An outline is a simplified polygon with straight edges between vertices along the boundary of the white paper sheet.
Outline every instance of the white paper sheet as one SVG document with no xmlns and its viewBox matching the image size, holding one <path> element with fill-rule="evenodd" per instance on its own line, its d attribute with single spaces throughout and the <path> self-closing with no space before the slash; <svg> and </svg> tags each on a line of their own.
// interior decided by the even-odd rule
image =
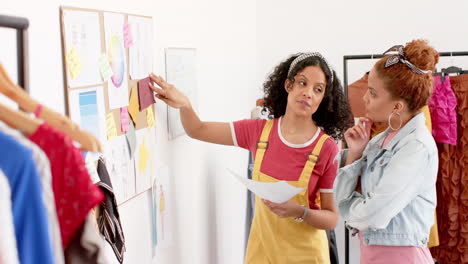
<svg viewBox="0 0 468 264">
<path fill-rule="evenodd" d="M 124 36 L 123 32 L 124 20 L 124 16 L 120 14 L 108 13 L 104 13 L 104 18 L 106 49 L 106 53 L 108 57 L 110 65 L 114 74 L 108 82 L 108 86 L 109 108 L 112 109 L 128 106 L 129 102 L 129 92 L 128 85 L 126 51 L 124 47 Z"/>
<path fill-rule="evenodd" d="M 252 180 L 242 177 L 230 169 L 226 169 L 251 191 L 255 194 L 262 198 L 270 201 L 276 203 L 283 203 L 289 200 L 295 196 L 295 195 L 304 190 L 304 188 L 298 188 L 291 185 L 284 181 L 275 182 L 275 183 L 260 182 Z"/>
<path fill-rule="evenodd" d="M 68 70 L 67 72 L 70 88 L 101 84 L 102 80 L 100 74 L 98 61 L 101 54 L 101 46 L 100 29 L 99 14 L 96 12 L 91 12 L 71 10 L 64 10 L 63 16 L 65 39 L 65 49 L 67 53 L 71 48 L 73 46 L 77 53 L 81 63 L 81 70 L 77 77 L 72 79 Z"/>
<path fill-rule="evenodd" d="M 128 22 L 130 25 L 133 38 L 133 45 L 129 49 L 129 55 L 130 73 L 131 79 L 142 79 L 147 77 L 152 70 L 153 60 L 153 22 L 151 18 L 138 17 L 132 16 L 128 16 Z"/>
</svg>

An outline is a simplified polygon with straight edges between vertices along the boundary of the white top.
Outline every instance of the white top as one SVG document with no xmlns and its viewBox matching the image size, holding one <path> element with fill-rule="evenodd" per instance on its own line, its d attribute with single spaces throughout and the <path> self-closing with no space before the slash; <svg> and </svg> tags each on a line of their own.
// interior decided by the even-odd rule
<svg viewBox="0 0 468 264">
<path fill-rule="evenodd" d="M 0 227 L 1 231 L 0 246 L 0 263 L 5 264 L 19 264 L 18 251 L 17 253 L 15 232 L 14 228 L 11 204 L 11 193 L 9 184 L 8 180 L 0 169 Z"/>
</svg>

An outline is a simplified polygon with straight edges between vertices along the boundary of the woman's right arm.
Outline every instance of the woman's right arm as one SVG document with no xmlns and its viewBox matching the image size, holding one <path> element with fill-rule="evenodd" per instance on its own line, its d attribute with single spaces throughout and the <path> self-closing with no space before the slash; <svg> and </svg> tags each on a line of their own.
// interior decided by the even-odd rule
<svg viewBox="0 0 468 264">
<path fill-rule="evenodd" d="M 180 110 L 180 116 L 182 124 L 187 135 L 195 139 L 212 143 L 227 145 L 234 145 L 233 139 L 231 133 L 231 129 L 229 123 L 219 122 L 207 122 L 201 121 L 193 109 L 189 100 L 188 97 L 178 90 L 177 90 L 175 86 L 168 83 L 161 77 L 151 74 L 150 79 L 160 87 L 157 87 L 150 82 L 151 89 L 156 93 L 156 97 L 172 107 Z"/>
</svg>

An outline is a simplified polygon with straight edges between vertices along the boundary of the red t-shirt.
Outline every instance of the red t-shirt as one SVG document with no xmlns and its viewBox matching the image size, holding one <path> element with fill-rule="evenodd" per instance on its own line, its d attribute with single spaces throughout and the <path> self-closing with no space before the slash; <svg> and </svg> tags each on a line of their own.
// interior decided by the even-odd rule
<svg viewBox="0 0 468 264">
<path fill-rule="evenodd" d="M 52 186 L 54 194 L 58 219 L 61 233 L 63 247 L 66 249 L 70 241 L 85 219 L 90 210 L 103 201 L 104 197 L 100 189 L 93 184 L 87 170 L 80 150 L 74 146 L 72 141 L 68 136 L 43 122 L 43 124 L 30 136 L 30 140 L 40 147 L 45 153 L 50 161 L 52 177 Z"/>
<path fill-rule="evenodd" d="M 269 144 L 262 163 L 260 170 L 263 173 L 279 180 L 294 181 L 298 180 L 306 163 L 308 155 L 310 154 L 320 138 L 324 133 L 320 128 L 309 142 L 302 144 L 293 144 L 286 141 L 281 134 L 279 127 L 281 119 L 275 118 L 274 123 L 268 140 Z M 332 138 L 328 138 L 324 143 L 317 162 L 310 178 L 308 189 L 309 194 L 310 208 L 319 209 L 319 205 L 315 204 L 318 190 L 323 193 L 333 193 L 333 184 L 337 173 L 338 165 L 334 160 L 338 152 L 338 146 Z M 231 133 L 233 137 L 233 141 L 235 145 L 248 150 L 255 154 L 257 142 L 259 141 L 266 120 L 262 119 L 247 119 L 232 123 L 231 128 Z"/>
</svg>

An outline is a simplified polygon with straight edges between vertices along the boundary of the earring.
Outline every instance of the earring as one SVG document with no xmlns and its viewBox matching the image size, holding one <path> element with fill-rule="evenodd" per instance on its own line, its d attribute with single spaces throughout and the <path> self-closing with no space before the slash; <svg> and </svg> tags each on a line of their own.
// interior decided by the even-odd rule
<svg viewBox="0 0 468 264">
<path fill-rule="evenodd" d="M 393 112 L 389 115 L 388 120 L 388 125 L 390 128 L 391 129 L 395 131 L 400 129 L 402 125 L 402 121 L 400 113 L 396 112 Z M 393 114 L 394 114 L 398 115 L 400 123 L 398 127 L 399 128 L 393 128 L 391 124 L 391 119 Z"/>
</svg>

